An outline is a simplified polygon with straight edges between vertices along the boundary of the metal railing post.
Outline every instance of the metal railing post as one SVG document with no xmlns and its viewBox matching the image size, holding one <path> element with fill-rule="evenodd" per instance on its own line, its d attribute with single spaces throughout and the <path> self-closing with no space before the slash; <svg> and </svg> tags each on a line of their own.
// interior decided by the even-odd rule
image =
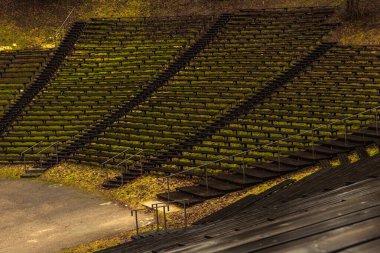
<svg viewBox="0 0 380 253">
<path fill-rule="evenodd" d="M 376 134 L 378 135 L 379 134 L 378 125 L 378 112 L 376 107 L 375 112 L 375 124 Z"/>
<path fill-rule="evenodd" d="M 186 206 L 187 202 L 186 201 L 188 200 L 184 200 L 183 202 L 184 210 L 184 225 L 186 230 L 187 226 L 187 204 Z"/>
<path fill-rule="evenodd" d="M 158 203 L 155 204 L 152 204 L 152 209 L 156 210 L 155 211 L 156 225 L 156 230 L 158 233 L 159 229 L 159 216 Z"/>
<path fill-rule="evenodd" d="M 72 14 L 75 9 L 75 7 L 73 7 L 69 14 L 68 14 L 66 18 L 62 23 L 59 28 L 55 31 L 54 38 L 54 43 L 56 47 L 58 44 L 58 36 L 61 35 L 62 29 L 69 18 Z"/>
<path fill-rule="evenodd" d="M 207 168 L 204 168 L 205 177 L 206 189 L 207 194 L 209 191 L 208 176 Z"/>
<path fill-rule="evenodd" d="M 40 168 L 42 168 L 42 152 L 39 152 L 39 158 Z"/>
<path fill-rule="evenodd" d="M 109 181 L 109 177 L 108 166 L 107 168 L 105 164 L 102 165 L 104 170 L 105 167 L 106 171 L 106 180 Z"/>
<path fill-rule="evenodd" d="M 23 160 L 24 168 L 24 172 L 27 173 L 26 157 L 26 154 L 30 151 L 34 149 L 34 147 L 38 146 L 40 150 L 40 148 L 42 143 L 42 141 L 38 141 L 40 142 L 36 143 L 28 148 L 22 152 L 21 153 L 21 159 Z"/>
<path fill-rule="evenodd" d="M 167 232 L 167 227 L 166 212 L 166 208 L 167 206 L 169 212 L 170 210 L 170 209 L 169 205 L 165 206 L 165 205 L 161 207 L 163 207 L 164 225 L 165 232 Z"/>
<path fill-rule="evenodd" d="M 170 199 L 170 195 L 169 191 L 170 193 L 170 188 L 169 177 L 165 178 L 167 179 L 167 200 L 169 203 Z"/>
<path fill-rule="evenodd" d="M 246 181 L 246 176 L 245 172 L 246 168 L 245 157 L 246 157 L 244 152 L 243 159 L 243 164 L 242 168 L 243 176 L 243 181 L 244 185 Z"/>
<path fill-rule="evenodd" d="M 280 149 L 279 140 L 277 143 L 277 156 L 278 160 L 277 158 L 278 162 L 278 168 L 279 170 L 281 166 L 280 153 Z"/>
<path fill-rule="evenodd" d="M 139 231 L 138 218 L 138 209 L 134 209 L 136 210 L 131 210 L 131 216 L 135 216 L 135 221 L 136 231 L 137 235 L 139 235 Z"/>
<path fill-rule="evenodd" d="M 346 147 L 347 145 L 347 124 L 345 119 L 344 121 L 344 141 Z"/>
<path fill-rule="evenodd" d="M 22 153 L 24 166 L 24 170 L 25 174 L 27 170 L 26 161 L 26 157 L 25 156 L 27 155 L 23 154 Z"/>
<path fill-rule="evenodd" d="M 55 152 L 56 158 L 56 162 L 57 164 L 59 160 L 58 153 L 58 146 L 59 142 L 58 141 L 55 145 Z"/>
<path fill-rule="evenodd" d="M 315 158 L 315 154 L 314 141 L 314 130 L 312 130 L 311 133 L 312 137 L 311 142 L 312 156 L 314 158 Z"/>
</svg>

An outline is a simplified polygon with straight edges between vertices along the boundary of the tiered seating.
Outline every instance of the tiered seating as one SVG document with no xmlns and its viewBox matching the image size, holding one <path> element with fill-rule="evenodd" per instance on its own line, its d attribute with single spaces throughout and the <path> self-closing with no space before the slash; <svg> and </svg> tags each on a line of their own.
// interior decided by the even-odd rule
<svg viewBox="0 0 380 253">
<path fill-rule="evenodd" d="M 31 51 L 18 51 L 0 52 L 0 118 L 9 106 L 28 86 L 45 66 L 51 55 L 52 51 L 42 50 L 35 50 Z"/>
<path fill-rule="evenodd" d="M 187 66 L 151 97 L 108 129 L 84 150 L 76 153 L 76 160 L 99 163 L 125 149 L 130 149 L 126 152 L 126 157 L 142 150 L 144 151 L 133 159 L 141 161 L 156 155 L 194 135 L 197 130 L 232 108 L 239 106 L 239 101 L 255 94 L 265 87 L 266 83 L 274 79 L 276 75 L 290 68 L 298 60 L 308 54 L 320 39 L 330 30 L 332 26 L 322 23 L 331 12 L 295 12 L 280 11 L 267 13 L 243 13 L 234 15 L 214 41 Z"/>
<path fill-rule="evenodd" d="M 89 125 L 114 109 L 122 102 L 127 100 L 148 86 L 151 81 L 193 43 L 196 39 L 212 22 L 212 17 L 200 16 L 181 18 L 165 18 L 161 19 L 147 18 L 108 20 L 110 19 L 94 19 L 88 23 L 85 30 L 75 46 L 74 52 L 69 55 L 57 73 L 56 77 L 48 87 L 42 91 L 26 109 L 22 116 L 18 119 L 6 133 L 1 142 L 2 154 L 0 160 L 13 160 L 18 158 L 21 151 L 39 141 L 44 141 L 43 148 L 57 141 L 66 141 L 83 130 Z"/>
<path fill-rule="evenodd" d="M 347 131 L 364 125 L 374 120 L 374 116 L 367 114 L 326 127 L 327 123 L 332 123 L 379 105 L 380 62 L 377 57 L 380 51 L 379 49 L 347 47 L 334 47 L 299 76 L 284 86 L 269 97 L 261 104 L 252 109 L 248 114 L 232 122 L 211 137 L 194 146 L 191 150 L 183 152 L 181 156 L 172 159 L 166 166 L 178 166 L 185 169 L 220 159 L 224 159 L 218 163 L 206 165 L 206 168 L 220 170 L 240 169 L 243 165 L 249 167 L 256 166 L 256 176 L 260 178 L 273 177 L 279 172 L 290 171 L 309 164 L 310 160 L 327 159 L 330 154 L 317 147 L 321 151 L 316 157 L 302 160 L 302 155 L 298 153 L 297 159 L 281 159 L 281 166 L 275 165 L 259 164 L 264 158 L 268 160 L 277 161 L 278 152 L 282 153 L 300 150 L 308 146 L 313 142 L 324 141 L 344 132 L 346 122 Z M 288 137 L 292 137 L 280 142 L 280 146 L 274 145 L 256 150 L 251 150 L 266 144 Z M 245 151 L 249 151 L 243 155 L 231 156 Z M 319 127 L 318 131 L 312 132 L 308 130 Z M 343 148 L 336 143 L 335 148 L 338 150 Z"/>
</svg>

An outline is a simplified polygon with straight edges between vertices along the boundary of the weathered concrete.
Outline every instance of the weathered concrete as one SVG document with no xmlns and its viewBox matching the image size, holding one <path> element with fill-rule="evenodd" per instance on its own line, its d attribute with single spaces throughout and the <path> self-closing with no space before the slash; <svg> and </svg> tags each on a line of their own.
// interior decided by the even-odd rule
<svg viewBox="0 0 380 253">
<path fill-rule="evenodd" d="M 80 192 L 76 190 L 59 185 L 30 180 L 0 180 L 0 252 L 3 253 L 34 253 L 55 252 L 62 248 L 71 247 L 83 243 L 98 239 L 118 232 L 130 230 L 134 228 L 134 217 L 130 217 L 130 209 L 120 207 L 113 203 L 100 199 L 96 196 Z M 149 223 L 152 219 L 141 213 L 139 218 L 141 225 Z"/>
</svg>

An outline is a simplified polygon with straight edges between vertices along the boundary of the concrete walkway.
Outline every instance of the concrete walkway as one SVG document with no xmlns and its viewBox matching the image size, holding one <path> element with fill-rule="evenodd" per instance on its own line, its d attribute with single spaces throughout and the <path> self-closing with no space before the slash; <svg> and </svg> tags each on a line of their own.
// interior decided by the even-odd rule
<svg viewBox="0 0 380 253">
<path fill-rule="evenodd" d="M 58 185 L 31 180 L 0 180 L 0 253 L 31 253 L 35 252 L 44 253 L 56 252 L 60 249 L 70 247 L 91 241 L 123 231 L 134 229 L 134 217 L 130 217 L 130 209 L 120 207 L 113 203 L 100 199 L 96 196 L 80 192 L 76 190 Z M 141 214 L 139 218 L 141 225 L 149 223 L 152 217 Z"/>
</svg>

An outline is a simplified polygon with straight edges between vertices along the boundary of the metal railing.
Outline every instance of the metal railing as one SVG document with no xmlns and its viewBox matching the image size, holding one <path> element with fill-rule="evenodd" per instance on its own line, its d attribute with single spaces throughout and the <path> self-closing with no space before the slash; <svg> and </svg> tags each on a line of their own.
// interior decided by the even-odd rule
<svg viewBox="0 0 380 253">
<path fill-rule="evenodd" d="M 62 23 L 55 31 L 53 37 L 55 47 L 56 46 L 57 46 L 59 42 L 62 38 L 63 33 L 64 35 L 65 30 L 65 26 L 72 14 L 74 13 L 75 7 L 72 8 L 72 9 L 66 17 L 64 21 Z"/>
<path fill-rule="evenodd" d="M 203 168 L 207 193 L 209 188 L 208 179 L 208 169 L 204 167 L 213 164 L 218 163 L 231 158 L 242 156 L 244 157 L 249 152 L 262 150 L 263 148 L 273 146 L 277 146 L 277 161 L 279 168 L 281 165 L 281 142 L 290 140 L 295 137 L 301 137 L 306 134 L 311 134 L 312 138 L 308 147 L 311 147 L 313 156 L 315 159 L 315 150 L 314 133 L 320 131 L 325 130 L 329 128 L 332 130 L 333 126 L 339 124 L 343 124 L 344 128 L 344 141 L 346 146 L 347 144 L 348 127 L 347 121 L 357 118 L 368 113 L 374 112 L 374 119 L 376 132 L 377 136 L 379 133 L 379 129 L 378 125 L 379 121 L 378 114 L 379 105 L 370 109 L 364 111 L 342 119 L 324 125 L 319 127 L 308 130 L 301 131 L 297 134 L 294 134 L 276 141 L 271 142 L 267 144 L 259 145 L 257 147 L 250 149 L 222 158 L 212 161 L 196 166 L 191 167 L 191 168 L 167 175 L 159 179 L 166 180 L 168 197 L 167 198 L 170 202 L 170 178 L 193 171 L 199 169 Z M 245 174 L 246 167 L 246 163 L 243 163 L 243 178 L 247 177 Z M 360 127 L 364 126 L 361 123 L 359 126 Z"/>
<path fill-rule="evenodd" d="M 167 216 L 167 212 L 171 211 L 170 210 L 170 203 L 174 203 L 174 201 L 168 201 L 170 202 L 160 202 L 152 204 L 151 205 L 151 209 L 154 210 L 155 221 L 156 225 L 156 232 L 158 233 L 160 230 L 160 222 L 159 213 L 161 208 L 162 208 L 163 218 L 163 224 L 162 229 L 166 232 L 168 231 Z M 175 201 L 177 203 L 181 203 L 183 206 L 184 215 L 183 213 L 184 224 L 184 229 L 187 229 L 188 225 L 187 208 L 189 201 L 186 199 L 179 201 Z M 136 235 L 139 235 L 139 231 L 138 212 L 141 211 L 145 211 L 145 209 L 132 209 L 131 212 L 131 216 L 135 216 L 135 221 Z"/>
<path fill-rule="evenodd" d="M 126 158 L 117 164 L 116 167 L 120 167 L 121 180 L 122 186 L 124 183 L 124 178 L 123 173 L 127 171 L 129 167 L 128 162 L 130 160 L 134 157 L 138 155 L 144 151 L 142 150 L 141 150 L 135 154 L 131 155 L 127 158 Z M 143 173 L 142 164 L 140 162 L 140 169 L 142 175 Z M 120 166 L 123 165 L 124 163 L 124 166 Z"/>
<path fill-rule="evenodd" d="M 27 170 L 26 159 L 26 154 L 32 151 L 38 146 L 38 149 L 41 149 L 41 144 L 42 146 L 43 141 L 40 141 L 38 142 L 25 150 L 22 153 L 21 151 L 20 157 L 23 162 L 24 167 L 24 171 L 26 174 Z"/>
<path fill-rule="evenodd" d="M 42 158 L 43 152 L 51 148 L 52 147 L 54 147 L 54 150 L 56 159 L 56 163 L 58 163 L 59 159 L 58 154 L 58 145 L 62 143 L 59 141 L 58 141 L 44 148 L 37 153 L 38 156 L 39 154 L 39 160 L 40 168 L 42 168 L 42 164 L 43 162 Z"/>
<path fill-rule="evenodd" d="M 132 209 L 131 212 L 131 216 L 134 216 L 135 217 L 135 221 L 136 231 L 137 235 L 139 235 L 139 228 L 138 215 L 138 211 L 142 211 L 146 209 Z"/>
<path fill-rule="evenodd" d="M 124 155 L 124 159 L 115 166 L 118 167 L 122 164 L 124 163 L 126 167 L 128 166 L 127 162 L 134 157 L 138 155 L 144 151 L 142 150 L 138 151 L 137 153 L 133 154 L 128 157 L 125 156 L 127 155 L 126 153 L 127 151 L 131 151 L 130 149 L 126 149 L 122 151 L 108 159 L 102 163 L 101 162 L 101 167 L 106 170 L 106 179 L 108 182 L 109 178 L 109 170 L 108 166 L 106 166 L 109 162 L 114 161 L 114 160 L 122 155 Z M 120 170 L 122 174 L 122 169 L 120 169 Z"/>
<path fill-rule="evenodd" d="M 54 154 L 56 158 L 56 162 L 58 162 L 59 157 L 58 156 L 58 148 L 59 144 L 62 144 L 62 142 L 58 141 L 51 144 L 45 147 L 42 146 L 44 142 L 45 141 L 39 141 L 22 152 L 21 151 L 20 157 L 23 162 L 24 171 L 26 174 L 28 170 L 27 167 L 27 162 L 26 155 L 36 150 L 37 148 L 38 152 L 34 154 L 39 156 L 39 164 L 41 169 L 42 167 L 43 161 L 42 157 L 45 153 L 45 151 L 53 147 L 54 147 L 54 151 L 53 154 Z"/>
</svg>

